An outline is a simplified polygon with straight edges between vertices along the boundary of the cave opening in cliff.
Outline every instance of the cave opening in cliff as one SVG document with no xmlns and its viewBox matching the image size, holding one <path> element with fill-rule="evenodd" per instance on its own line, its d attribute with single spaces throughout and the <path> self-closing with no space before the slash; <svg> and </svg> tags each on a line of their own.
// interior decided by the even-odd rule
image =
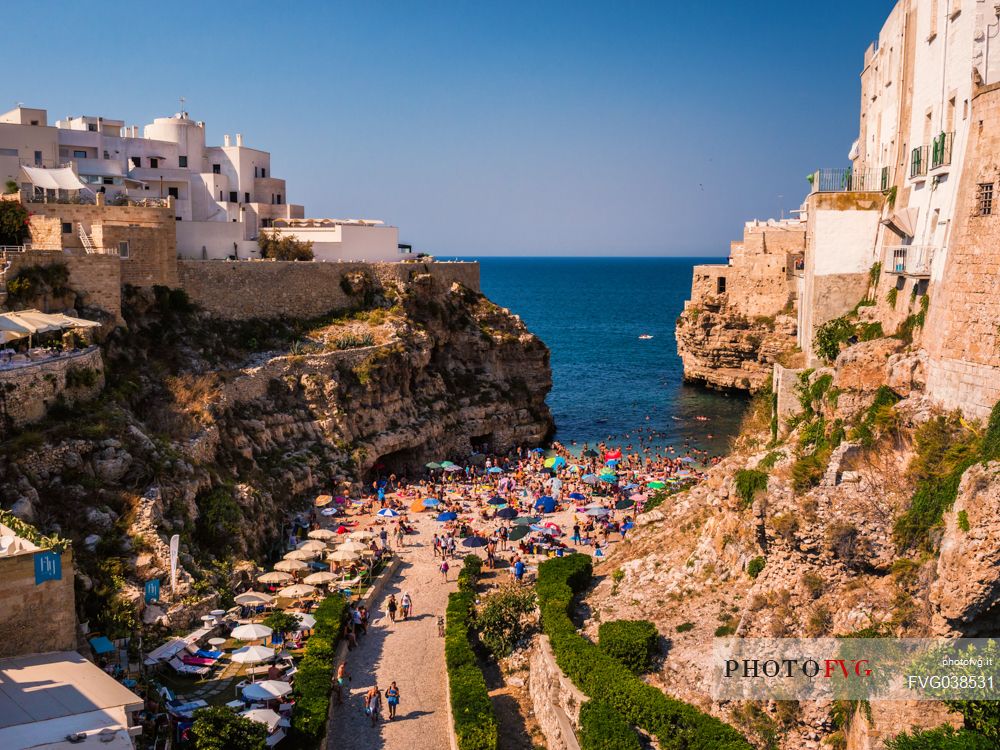
<svg viewBox="0 0 1000 750">
<path fill-rule="evenodd" d="M 405 448 L 378 457 L 368 472 L 368 480 L 373 481 L 394 474 L 398 477 L 404 477 L 411 478 L 419 476 L 423 471 L 425 462 L 431 460 L 424 458 L 423 451 L 417 448 Z"/>
<path fill-rule="evenodd" d="M 473 452 L 485 454 L 493 452 L 494 442 L 494 434 L 491 432 L 476 436 L 470 438 L 470 444 Z"/>
</svg>

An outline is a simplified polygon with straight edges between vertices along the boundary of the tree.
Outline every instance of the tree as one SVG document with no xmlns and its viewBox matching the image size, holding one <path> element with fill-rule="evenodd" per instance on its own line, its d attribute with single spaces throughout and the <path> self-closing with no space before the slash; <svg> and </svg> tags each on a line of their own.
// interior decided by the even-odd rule
<svg viewBox="0 0 1000 750">
<path fill-rule="evenodd" d="M 283 634 L 297 630 L 300 621 L 299 617 L 292 613 L 276 610 L 269 615 L 264 619 L 263 624 L 271 628 L 274 632 Z"/>
<path fill-rule="evenodd" d="M 314 244 L 310 241 L 299 241 L 294 235 L 284 236 L 276 232 L 268 233 L 262 231 L 258 237 L 258 244 L 263 258 L 269 258 L 284 261 L 306 261 L 313 260 L 314 256 L 312 248 Z"/>
<path fill-rule="evenodd" d="M 195 713 L 195 719 L 191 732 L 195 740 L 195 750 L 266 750 L 267 729 L 264 724 L 244 718 L 223 707 L 213 707 L 199 710 Z"/>
<path fill-rule="evenodd" d="M 5 200 L 0 202 L 0 245 L 21 245 L 29 235 L 29 214 L 23 205 L 16 201 Z"/>
<path fill-rule="evenodd" d="M 5 194 L 13 194 L 18 193 L 20 189 L 18 183 L 13 180 L 7 180 L 5 184 Z"/>
</svg>

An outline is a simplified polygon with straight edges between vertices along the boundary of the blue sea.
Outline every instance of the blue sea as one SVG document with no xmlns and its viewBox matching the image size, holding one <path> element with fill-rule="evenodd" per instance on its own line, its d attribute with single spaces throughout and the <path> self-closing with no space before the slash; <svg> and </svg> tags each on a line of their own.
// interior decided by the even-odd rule
<svg viewBox="0 0 1000 750">
<path fill-rule="evenodd" d="M 697 258 L 480 258 L 482 290 L 491 300 L 521 316 L 530 329 L 550 347 L 554 383 L 548 401 L 557 425 L 556 439 L 568 445 L 603 440 L 624 445 L 636 439 L 640 426 L 646 436 L 652 429 L 655 445 L 682 447 L 687 439 L 691 445 L 718 455 L 727 451 L 729 437 L 735 433 L 748 401 L 743 397 L 712 392 L 682 383 L 682 366 L 676 350 L 674 324 L 690 291 L 693 265 L 725 259 Z M 654 336 L 649 340 L 639 340 L 640 333 Z"/>
</svg>

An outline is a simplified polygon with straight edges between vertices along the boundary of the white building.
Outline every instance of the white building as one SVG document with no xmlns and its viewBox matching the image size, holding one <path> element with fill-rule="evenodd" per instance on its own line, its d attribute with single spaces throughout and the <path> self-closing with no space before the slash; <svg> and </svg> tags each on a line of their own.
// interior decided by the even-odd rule
<svg viewBox="0 0 1000 750">
<path fill-rule="evenodd" d="M 269 231 L 278 237 L 293 237 L 300 241 L 313 243 L 312 250 L 317 261 L 353 261 L 386 262 L 414 258 L 411 246 L 398 244 L 398 227 L 384 225 L 383 221 L 362 219 L 276 219 Z"/>
</svg>

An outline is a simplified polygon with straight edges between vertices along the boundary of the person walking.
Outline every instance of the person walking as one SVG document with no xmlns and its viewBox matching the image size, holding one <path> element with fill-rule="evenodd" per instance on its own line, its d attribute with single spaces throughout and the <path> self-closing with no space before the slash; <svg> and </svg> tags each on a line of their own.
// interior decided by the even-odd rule
<svg viewBox="0 0 1000 750">
<path fill-rule="evenodd" d="M 394 594 L 391 594 L 386 606 L 387 611 L 389 615 L 391 622 L 395 623 L 398 604 Z"/>
<path fill-rule="evenodd" d="M 351 679 L 351 676 L 346 667 L 346 662 L 342 662 L 338 667 L 333 687 L 337 697 L 337 704 L 342 706 L 344 694 Z"/>
<path fill-rule="evenodd" d="M 402 610 L 402 619 L 405 620 L 411 616 L 412 612 L 412 599 L 409 592 L 404 592 L 401 600 Z"/>
<path fill-rule="evenodd" d="M 447 559 L 444 559 L 440 566 L 440 570 L 443 575 L 444 581 L 447 582 L 448 578 L 449 565 Z"/>
<path fill-rule="evenodd" d="M 397 547 L 401 549 L 405 546 L 404 542 L 405 538 L 405 534 L 401 521 L 397 527 L 396 534 L 396 541 Z"/>
<path fill-rule="evenodd" d="M 400 697 L 400 693 L 395 681 L 393 681 L 390 686 L 385 692 L 386 700 L 388 707 L 388 719 L 391 720 L 395 718 L 396 712 Z"/>
<path fill-rule="evenodd" d="M 365 699 L 365 710 L 371 720 L 371 726 L 374 727 L 378 721 L 381 708 L 381 692 L 376 681 L 366 694 Z"/>
</svg>

